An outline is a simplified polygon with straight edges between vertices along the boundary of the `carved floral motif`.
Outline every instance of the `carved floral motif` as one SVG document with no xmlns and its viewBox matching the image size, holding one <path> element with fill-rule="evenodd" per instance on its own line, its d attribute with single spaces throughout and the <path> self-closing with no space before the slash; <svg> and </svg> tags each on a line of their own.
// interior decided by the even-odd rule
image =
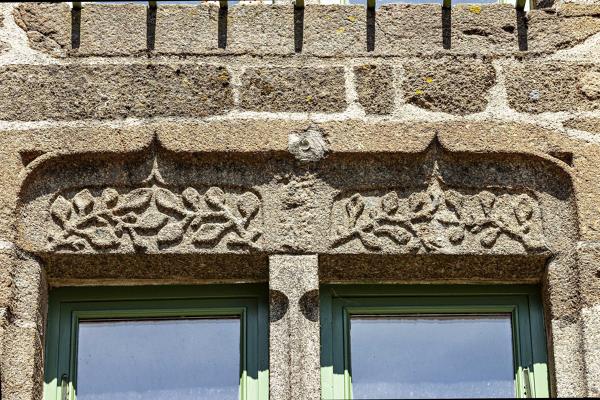
<svg viewBox="0 0 600 400">
<path fill-rule="evenodd" d="M 542 232 L 540 210 L 537 200 L 527 193 L 496 193 L 486 190 L 473 194 L 467 194 L 454 190 L 443 189 L 440 178 L 435 176 L 426 191 L 408 194 L 401 198 L 396 191 L 391 191 L 381 197 L 369 198 L 357 193 L 339 203 L 338 207 L 343 206 L 343 211 L 338 211 L 338 215 L 344 215 L 343 220 L 335 229 L 332 245 L 335 248 L 356 239 L 368 250 L 379 251 L 391 245 L 396 247 L 401 246 L 411 252 L 433 252 L 463 245 L 468 240 L 470 245 L 477 245 L 486 248 L 493 248 L 502 236 L 521 244 L 527 252 L 542 251 L 546 249 Z"/>
<path fill-rule="evenodd" d="M 223 242 L 229 247 L 256 249 L 261 232 L 250 226 L 262 206 L 258 196 L 250 191 L 240 194 L 226 194 L 220 187 L 211 187 L 203 194 L 193 187 L 189 187 L 179 193 L 166 188 L 155 163 L 152 175 L 144 182 L 149 185 L 122 193 L 112 188 L 106 188 L 96 197 L 86 188 L 69 199 L 59 195 L 50 205 L 50 214 L 59 229 L 48 236 L 50 250 L 68 250 L 72 251 L 117 249 L 129 242 L 137 252 L 192 244 L 198 247 L 214 247 Z"/>
</svg>

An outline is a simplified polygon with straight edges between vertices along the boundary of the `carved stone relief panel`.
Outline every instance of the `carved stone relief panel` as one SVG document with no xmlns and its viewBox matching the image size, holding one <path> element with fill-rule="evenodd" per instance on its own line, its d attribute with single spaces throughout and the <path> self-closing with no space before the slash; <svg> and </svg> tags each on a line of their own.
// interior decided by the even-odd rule
<svg viewBox="0 0 600 400">
<path fill-rule="evenodd" d="M 108 187 L 92 191 L 86 188 L 67 198 L 60 194 L 52 201 L 49 212 L 53 220 L 48 235 L 48 246 L 50 251 L 93 251 L 117 249 L 127 252 L 136 251 L 149 252 L 183 249 L 191 247 L 207 248 L 223 246 L 227 249 L 258 249 L 261 235 L 260 197 L 251 191 L 233 191 L 214 186 L 202 191 L 190 186 L 180 191 L 170 189 L 162 177 L 155 159 L 151 174 L 139 187 L 118 190 L 112 187 Z"/>
<path fill-rule="evenodd" d="M 423 191 L 391 190 L 384 194 L 380 192 L 350 193 L 340 196 L 334 203 L 332 211 L 332 248 L 355 249 L 358 244 L 367 251 L 424 253 L 441 251 L 449 253 L 482 252 L 501 249 L 512 253 L 548 251 L 543 231 L 540 205 L 534 194 L 525 192 L 510 192 L 503 190 L 483 190 L 479 192 L 444 188 L 438 180 L 434 179 L 431 185 Z"/>
<path fill-rule="evenodd" d="M 551 254 L 563 243 L 574 240 L 577 231 L 570 179 L 567 173 L 549 160 L 522 155 L 467 155 L 448 152 L 435 140 L 425 152 L 413 154 L 335 155 L 314 163 L 303 163 L 286 156 L 261 158 L 240 155 L 172 154 L 155 144 L 141 154 L 85 160 L 74 157 L 47 161 L 28 176 L 23 185 L 18 224 L 21 242 L 28 250 L 39 253 L 174 253 L 315 253 L 350 254 L 371 253 L 394 254 Z"/>
</svg>

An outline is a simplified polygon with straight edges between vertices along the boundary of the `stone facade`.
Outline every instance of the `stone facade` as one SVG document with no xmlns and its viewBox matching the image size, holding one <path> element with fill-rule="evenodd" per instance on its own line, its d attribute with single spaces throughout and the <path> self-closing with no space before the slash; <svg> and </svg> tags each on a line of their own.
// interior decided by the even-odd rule
<svg viewBox="0 0 600 400">
<path fill-rule="evenodd" d="M 48 291 L 56 286 L 244 282 L 267 282 L 270 290 L 270 398 L 319 398 L 319 283 L 344 282 L 453 283 L 533 283 L 542 287 L 548 335 L 552 394 L 559 396 L 600 396 L 600 50 L 600 4 L 596 1 L 560 3 L 525 14 L 508 5 L 459 5 L 447 11 L 436 5 L 386 5 L 371 13 L 361 6 L 307 5 L 302 11 L 289 4 L 235 6 L 225 11 L 216 4 L 158 6 L 85 4 L 82 10 L 71 10 L 67 4 L 6 3 L 0 4 L 0 377 L 2 399 L 41 399 Z"/>
</svg>

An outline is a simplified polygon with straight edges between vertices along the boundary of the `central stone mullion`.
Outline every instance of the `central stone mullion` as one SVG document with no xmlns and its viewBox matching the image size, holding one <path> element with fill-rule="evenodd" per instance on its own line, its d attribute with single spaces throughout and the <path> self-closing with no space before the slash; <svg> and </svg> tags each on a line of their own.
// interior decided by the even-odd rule
<svg viewBox="0 0 600 400">
<path fill-rule="evenodd" d="M 320 341 L 318 257 L 314 255 L 275 255 L 269 257 L 270 319 L 270 396 L 271 400 L 296 399 L 320 399 Z"/>
</svg>

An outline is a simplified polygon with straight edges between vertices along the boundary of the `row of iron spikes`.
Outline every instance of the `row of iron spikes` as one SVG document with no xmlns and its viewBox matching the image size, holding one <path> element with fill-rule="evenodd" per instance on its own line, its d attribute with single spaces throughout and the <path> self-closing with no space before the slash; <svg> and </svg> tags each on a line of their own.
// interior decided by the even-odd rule
<svg viewBox="0 0 600 400">
<path fill-rule="evenodd" d="M 527 0 L 516 0 L 516 8 L 522 10 L 524 9 Z M 376 8 L 376 0 L 367 0 L 367 8 L 372 9 Z M 304 0 L 295 0 L 295 8 L 304 8 Z M 443 0 L 442 8 L 451 8 L 451 0 Z M 81 1 L 74 2 L 71 3 L 74 9 L 81 9 L 82 5 Z M 228 0 L 219 0 L 220 7 L 224 8 L 228 8 Z M 151 8 L 157 8 L 157 0 L 153 1 L 148 1 L 148 6 Z"/>
</svg>

